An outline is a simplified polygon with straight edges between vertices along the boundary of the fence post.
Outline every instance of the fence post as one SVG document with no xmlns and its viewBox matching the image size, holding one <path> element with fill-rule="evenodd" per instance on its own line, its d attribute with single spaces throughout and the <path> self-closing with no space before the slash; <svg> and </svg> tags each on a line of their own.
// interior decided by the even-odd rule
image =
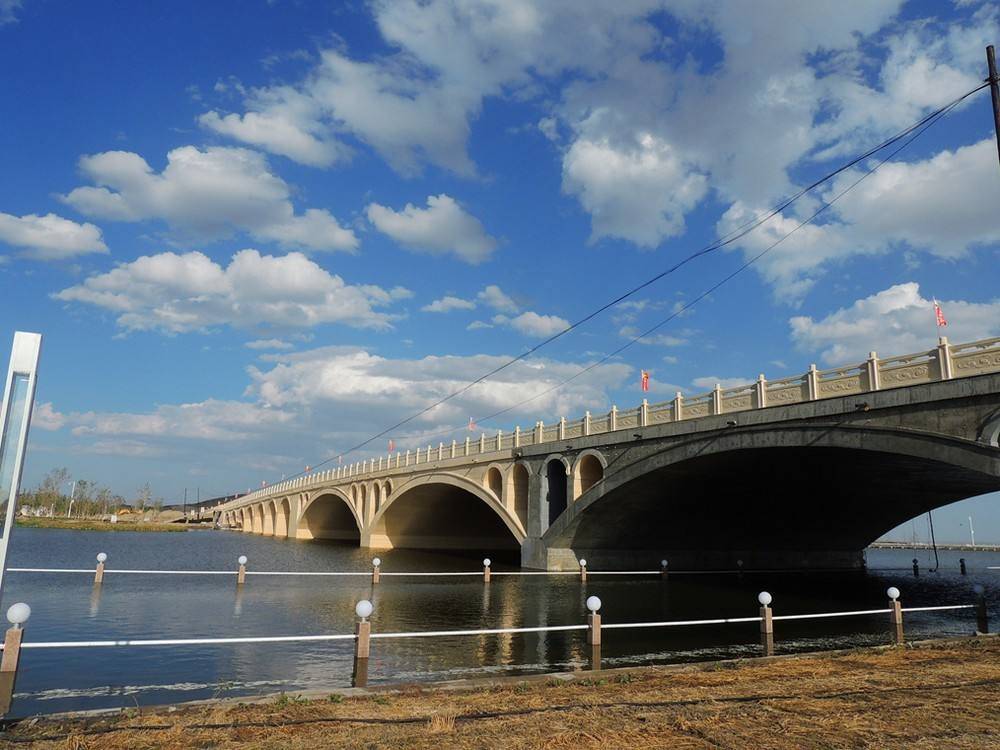
<svg viewBox="0 0 1000 750">
<path fill-rule="evenodd" d="M 586 601 L 586 606 L 590 613 L 588 616 L 588 644 L 591 648 L 591 653 L 590 666 L 591 670 L 601 670 L 601 658 L 600 654 L 601 644 L 601 616 L 599 613 L 602 603 L 599 597 L 595 596 L 590 596 Z"/>
<path fill-rule="evenodd" d="M 899 601 L 900 591 L 895 587 L 891 587 L 886 591 L 889 598 L 890 614 L 890 620 L 892 627 L 892 636 L 894 644 L 903 644 L 905 641 L 903 627 L 902 609 Z"/>
<path fill-rule="evenodd" d="M 648 426 L 648 400 L 644 398 L 639 408 L 638 419 L 638 427 L 644 427 Z"/>
<path fill-rule="evenodd" d="M 237 580 L 238 585 L 242 585 L 245 583 L 246 575 L 246 568 L 247 558 L 244 554 L 238 557 L 238 564 L 239 566 Z"/>
<path fill-rule="evenodd" d="M 914 576 L 919 576 L 919 563 L 917 558 L 912 558 L 912 568 Z"/>
<path fill-rule="evenodd" d="M 609 413 L 608 420 L 609 427 L 608 431 L 617 431 L 617 417 L 618 411 L 616 405 L 612 405 L 611 409 Z"/>
<path fill-rule="evenodd" d="M 818 372 L 815 364 L 810 364 L 809 369 L 806 376 L 808 400 L 811 401 L 818 399 Z"/>
<path fill-rule="evenodd" d="M 490 582 L 491 576 L 491 562 L 490 558 L 485 558 L 483 561 L 484 570 L 483 568 L 483 578 L 484 582 Z"/>
<path fill-rule="evenodd" d="M 682 393 L 677 391 L 673 402 L 674 410 L 674 421 L 679 421 L 683 419 L 683 397 Z"/>
<path fill-rule="evenodd" d="M 666 559 L 662 559 L 660 565 L 661 563 L 661 568 L 660 575 L 662 580 L 666 580 L 668 577 L 668 562 Z"/>
<path fill-rule="evenodd" d="M 380 579 L 380 570 L 381 560 L 378 556 L 372 559 L 372 584 L 378 584 Z"/>
<path fill-rule="evenodd" d="M 105 566 L 105 562 L 107 558 L 107 553 L 102 552 L 97 555 L 97 565 L 95 571 L 94 584 L 101 584 L 103 581 Z"/>
<path fill-rule="evenodd" d="M 591 433 L 591 415 L 589 411 L 585 411 L 583 421 L 583 427 L 582 431 L 584 436 L 589 436 Z"/>
<path fill-rule="evenodd" d="M 373 604 L 367 600 L 362 600 L 357 603 L 355 610 L 359 619 L 355 626 L 355 648 L 352 677 L 352 687 L 367 687 L 368 665 L 370 653 L 370 622 L 367 618 L 372 614 Z"/>
<path fill-rule="evenodd" d="M 772 601 L 772 597 L 770 593 L 766 591 L 761 591 L 758 596 L 758 600 L 760 604 L 760 615 L 761 619 L 760 626 L 761 644 L 762 644 L 765 656 L 774 656 L 773 622 L 773 613 L 771 607 L 769 606 Z"/>
<path fill-rule="evenodd" d="M 981 585 L 977 584 L 974 588 L 977 598 L 976 606 L 977 618 L 977 632 L 981 634 L 987 634 L 989 630 L 987 605 L 985 595 L 985 588 Z"/>
<path fill-rule="evenodd" d="M 757 382 L 755 384 L 755 392 L 756 408 L 765 408 L 767 405 L 767 382 L 763 373 L 759 374 Z"/>
<path fill-rule="evenodd" d="M 586 559 L 582 558 L 580 560 L 579 558 L 580 578 L 581 581 L 586 582 L 587 578 L 587 563 Z"/>
<path fill-rule="evenodd" d="M 7 610 L 7 618 L 12 626 L 6 632 L 4 640 L 4 649 L 2 659 L 0 663 L 0 716 L 8 713 L 10 708 L 18 669 L 19 657 L 23 635 L 23 627 L 31 613 L 30 607 L 24 603 L 16 603 Z"/>
</svg>

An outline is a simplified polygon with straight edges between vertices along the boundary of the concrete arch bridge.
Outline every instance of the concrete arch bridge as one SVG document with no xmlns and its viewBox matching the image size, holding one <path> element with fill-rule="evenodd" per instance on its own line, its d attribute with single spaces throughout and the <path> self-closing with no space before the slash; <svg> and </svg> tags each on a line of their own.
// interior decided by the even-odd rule
<svg viewBox="0 0 1000 750">
<path fill-rule="evenodd" d="M 1000 338 L 959 345 L 941 344 L 929 351 L 881 360 L 873 353 L 866 362 L 771 382 L 761 376 L 755 383 L 665 402 L 557 423 L 383 456 L 264 488 L 216 507 L 220 524 L 247 532 L 299 539 L 335 539 L 374 549 L 410 548 L 519 551 L 522 566 L 539 569 L 573 569 L 582 555 L 596 568 L 647 567 L 666 556 L 673 567 L 732 568 L 741 559 L 747 567 L 857 567 L 865 547 L 893 527 L 925 511 L 1000 488 L 1000 342 Z"/>
</svg>

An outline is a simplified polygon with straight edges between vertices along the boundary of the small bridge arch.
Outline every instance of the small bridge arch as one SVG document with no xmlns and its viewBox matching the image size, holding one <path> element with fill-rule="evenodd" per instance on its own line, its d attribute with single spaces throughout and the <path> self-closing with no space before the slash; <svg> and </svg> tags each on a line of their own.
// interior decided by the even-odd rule
<svg viewBox="0 0 1000 750">
<path fill-rule="evenodd" d="M 295 536 L 300 539 L 326 539 L 353 542 L 360 542 L 362 523 L 355 505 L 347 494 L 338 488 L 324 488 L 310 494 L 299 515 Z"/>
</svg>

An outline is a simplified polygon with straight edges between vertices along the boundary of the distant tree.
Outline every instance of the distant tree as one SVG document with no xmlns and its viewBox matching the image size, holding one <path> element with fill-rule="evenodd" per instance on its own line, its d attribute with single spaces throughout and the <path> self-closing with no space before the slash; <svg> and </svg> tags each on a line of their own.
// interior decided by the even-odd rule
<svg viewBox="0 0 1000 750">
<path fill-rule="evenodd" d="M 147 482 L 140 489 L 136 501 L 136 508 L 143 511 L 150 502 L 152 497 L 151 485 Z"/>
<path fill-rule="evenodd" d="M 97 507 L 96 512 L 106 516 L 110 511 L 114 503 L 112 494 L 110 489 L 106 487 L 102 487 L 97 493 L 96 498 Z"/>
<path fill-rule="evenodd" d="M 46 507 L 56 513 L 64 513 L 69 500 L 63 495 L 63 490 L 68 482 L 70 475 L 66 468 L 57 468 L 49 471 L 42 480 L 33 498 L 34 504 Z"/>
</svg>

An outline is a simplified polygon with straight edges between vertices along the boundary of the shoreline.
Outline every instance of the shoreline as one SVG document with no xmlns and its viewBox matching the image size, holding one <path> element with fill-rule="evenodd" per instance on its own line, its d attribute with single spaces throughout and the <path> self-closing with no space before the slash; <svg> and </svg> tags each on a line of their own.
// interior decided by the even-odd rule
<svg viewBox="0 0 1000 750">
<path fill-rule="evenodd" d="M 568 732 L 565 747 L 656 746 L 714 747 L 761 746 L 789 748 L 819 743 L 840 746 L 910 746 L 948 736 L 950 747 L 977 747 L 1000 742 L 1000 637 L 988 635 L 811 653 L 697 663 L 616 668 L 603 670 L 324 690 L 200 701 L 135 709 L 106 709 L 26 718 L 5 723 L 0 741 L 44 747 L 84 746 L 87 737 L 99 736 L 98 746 L 112 750 L 135 746 L 173 748 L 196 746 L 262 748 L 367 747 L 491 747 L 564 747 L 554 738 Z M 781 718 L 782 732 L 772 730 L 776 715 Z"/>
<path fill-rule="evenodd" d="M 15 522 L 17 526 L 27 528 L 74 530 L 81 531 L 116 532 L 126 531 L 143 532 L 184 532 L 196 529 L 210 529 L 212 525 L 146 521 L 120 521 L 114 524 L 98 519 L 84 519 L 37 517 L 18 517 Z"/>
</svg>

